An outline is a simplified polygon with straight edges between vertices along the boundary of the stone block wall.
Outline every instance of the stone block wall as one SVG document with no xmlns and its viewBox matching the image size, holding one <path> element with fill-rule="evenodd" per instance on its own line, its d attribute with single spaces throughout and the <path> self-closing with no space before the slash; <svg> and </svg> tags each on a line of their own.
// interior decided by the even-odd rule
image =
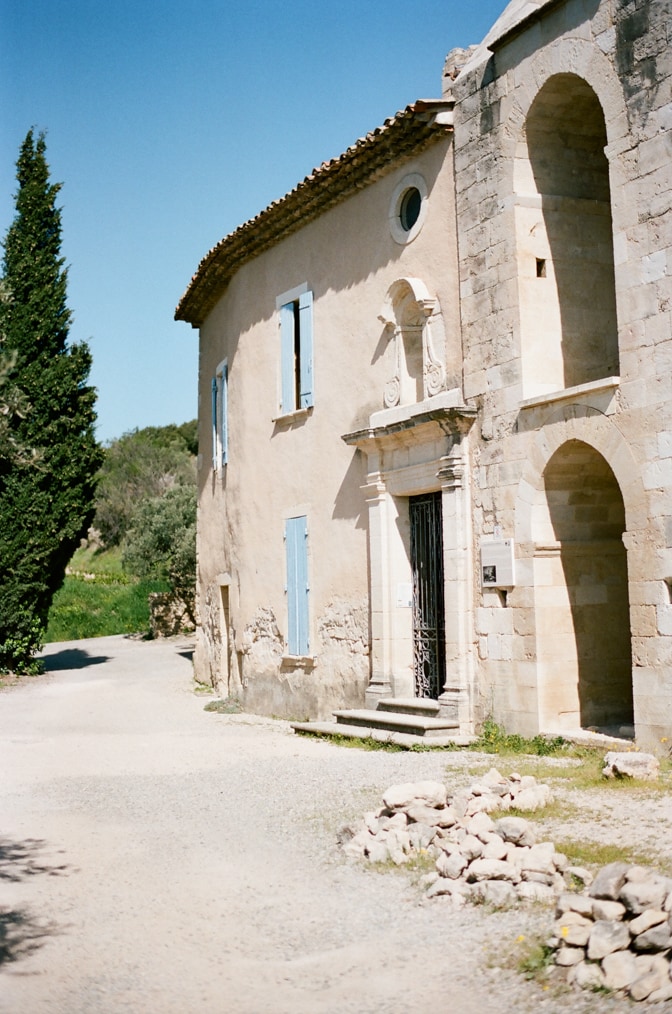
<svg viewBox="0 0 672 1014">
<path fill-rule="evenodd" d="M 583 726 L 626 724 L 628 694 L 633 698 L 638 741 L 655 747 L 672 718 L 671 623 L 672 527 L 672 400 L 669 373 L 672 351 L 672 48 L 672 4 L 668 1 L 610 3 L 572 1 L 543 5 L 509 35 L 493 32 L 450 86 L 455 99 L 455 155 L 465 400 L 479 409 L 479 421 L 472 431 L 476 629 L 474 635 L 482 718 L 488 713 L 521 732 L 568 728 L 579 718 Z M 623 500 L 621 519 L 584 477 L 549 518 L 548 463 L 573 440 L 589 450 Z M 481 589 L 477 561 L 480 542 L 497 536 L 516 538 L 517 583 L 506 596 Z M 591 707 L 592 684 L 614 682 L 614 706 Z M 611 643 L 629 622 L 630 644 L 612 650 Z M 588 648 L 584 629 L 597 622 L 603 634 Z M 514 631 L 512 647 L 503 628 Z"/>
</svg>

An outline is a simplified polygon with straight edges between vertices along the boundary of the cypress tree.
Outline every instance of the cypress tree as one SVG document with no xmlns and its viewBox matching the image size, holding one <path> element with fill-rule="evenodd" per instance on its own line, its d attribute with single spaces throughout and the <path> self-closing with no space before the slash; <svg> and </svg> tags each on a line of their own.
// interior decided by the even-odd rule
<svg viewBox="0 0 672 1014">
<path fill-rule="evenodd" d="M 7 232 L 4 246 L 2 290 L 4 298 L 0 300 L 0 352 L 12 363 L 11 380 L 19 395 L 22 408 L 8 420 L 13 446 L 21 448 L 22 454 L 5 453 L 0 445 L 0 670 L 32 671 L 35 654 L 41 647 L 53 596 L 63 582 L 67 565 L 92 519 L 96 476 L 103 455 L 95 439 L 95 391 L 88 383 L 92 357 L 86 343 L 68 344 L 71 315 L 66 303 L 67 269 L 61 254 L 61 213 L 55 202 L 61 186 L 50 182 L 44 134 L 35 137 L 31 129 L 21 147 L 17 165 L 16 215 Z"/>
</svg>

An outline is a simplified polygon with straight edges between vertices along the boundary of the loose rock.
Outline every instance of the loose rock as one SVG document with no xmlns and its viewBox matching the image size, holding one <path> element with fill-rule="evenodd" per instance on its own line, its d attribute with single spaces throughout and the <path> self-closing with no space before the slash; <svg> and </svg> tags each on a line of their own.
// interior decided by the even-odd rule
<svg viewBox="0 0 672 1014">
<path fill-rule="evenodd" d="M 581 987 L 593 989 L 600 984 L 612 990 L 625 990 L 634 1001 L 672 999 L 672 971 L 670 967 L 670 952 L 672 948 L 672 929 L 669 916 L 672 893 L 672 880 L 644 867 L 613 862 L 599 871 L 583 902 L 567 894 L 560 895 L 556 910 L 557 920 L 554 928 L 556 953 L 555 960 L 559 966 L 569 966 L 568 980 Z M 588 923 L 589 927 L 586 950 L 587 961 L 574 963 L 575 953 L 567 953 L 568 945 L 581 948 Z"/>
<path fill-rule="evenodd" d="M 602 772 L 603 776 L 611 778 L 634 778 L 644 780 L 658 780 L 660 769 L 659 761 L 652 754 L 635 752 L 608 752 L 605 758 L 605 765 Z"/>
</svg>

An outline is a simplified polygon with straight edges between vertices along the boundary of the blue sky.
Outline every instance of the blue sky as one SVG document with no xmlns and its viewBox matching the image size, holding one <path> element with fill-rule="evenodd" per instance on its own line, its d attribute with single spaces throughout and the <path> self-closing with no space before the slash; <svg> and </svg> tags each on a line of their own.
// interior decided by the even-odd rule
<svg viewBox="0 0 672 1014">
<path fill-rule="evenodd" d="M 173 320 L 174 309 L 203 255 L 225 235 L 289 190 L 315 166 L 331 158 L 416 98 L 439 97 L 444 56 L 453 47 L 479 42 L 505 6 L 505 0 L 481 0 L 467 4 L 453 0 L 343 0 L 335 5 L 303 0 L 251 0 L 245 3 L 182 0 L 0 0 L 0 234 L 3 238 L 14 215 L 15 164 L 20 144 L 31 126 L 45 131 L 52 181 L 62 182 L 63 252 L 69 266 L 68 303 L 75 316 L 71 339 L 90 341 L 94 361 L 92 380 L 98 390 L 98 436 L 106 441 L 136 427 L 184 422 L 197 414 L 197 332 Z"/>
</svg>

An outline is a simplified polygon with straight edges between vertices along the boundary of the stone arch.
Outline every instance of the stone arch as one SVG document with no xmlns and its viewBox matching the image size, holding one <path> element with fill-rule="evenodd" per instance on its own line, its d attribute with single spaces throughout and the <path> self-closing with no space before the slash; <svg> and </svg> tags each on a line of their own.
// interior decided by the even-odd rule
<svg viewBox="0 0 672 1014">
<path fill-rule="evenodd" d="M 518 572 L 520 583 L 527 586 L 526 606 L 532 609 L 539 729 L 569 731 L 581 728 L 594 728 L 620 735 L 634 735 L 632 664 L 632 639 L 630 627 L 627 532 L 642 508 L 644 490 L 632 454 L 616 427 L 602 413 L 572 404 L 555 413 L 536 434 L 518 490 L 516 505 L 516 534 L 521 562 Z"/>
<path fill-rule="evenodd" d="M 560 74 L 572 74 L 583 79 L 596 95 L 604 113 L 607 141 L 607 155 L 611 155 L 613 147 L 628 135 L 627 112 L 621 83 L 612 61 L 591 43 L 583 40 L 560 38 L 539 50 L 530 58 L 527 79 L 534 82 L 533 88 L 520 86 L 512 89 L 502 101 L 501 117 L 503 122 L 502 153 L 504 157 L 503 171 L 509 192 L 514 192 L 521 137 L 531 107 L 539 92 L 551 77 Z"/>
<path fill-rule="evenodd" d="M 537 687 L 541 728 L 564 730 L 591 728 L 616 735 L 634 734 L 631 639 L 626 551 L 622 541 L 625 513 L 620 488 L 605 458 L 582 440 L 569 440 L 554 452 L 544 471 L 535 520 L 536 547 L 534 556 Z"/>
<path fill-rule="evenodd" d="M 605 151 L 607 139 L 604 113 L 596 93 L 583 78 L 570 72 L 549 76 L 528 109 L 514 174 L 516 201 L 515 224 L 520 303 L 521 357 L 524 395 L 528 398 L 619 375 L 619 366 L 614 255 L 609 167 Z"/>
<path fill-rule="evenodd" d="M 523 83 L 513 85 L 502 99 L 500 112 L 502 124 L 499 140 L 501 154 L 502 192 L 514 195 L 512 204 L 503 211 L 509 236 L 516 236 L 518 263 L 516 278 L 519 311 L 514 325 L 514 340 L 520 355 L 524 398 L 564 389 L 597 376 L 609 376 L 618 374 L 618 344 L 614 277 L 619 273 L 613 262 L 613 247 L 625 241 L 627 214 L 623 189 L 619 184 L 624 172 L 620 163 L 624 140 L 628 133 L 628 121 L 622 86 L 613 63 L 605 53 L 588 41 L 567 37 L 554 40 L 530 55 Z M 589 285 L 583 285 L 581 298 L 573 300 L 567 271 L 562 274 L 563 290 L 570 298 L 563 302 L 565 321 L 561 320 L 560 299 L 550 305 L 541 291 L 554 285 L 554 260 L 548 247 L 547 228 L 538 191 L 529 167 L 526 130 L 531 109 L 551 80 L 572 77 L 582 80 L 584 89 L 589 89 L 602 113 L 604 136 L 603 150 L 607 163 L 603 178 L 607 180 L 611 201 L 593 209 L 601 214 L 603 242 L 599 243 L 599 266 L 585 277 L 599 291 L 601 275 L 610 274 L 608 289 L 610 324 L 608 365 L 600 364 L 599 343 L 600 329 L 594 326 L 596 313 L 588 293 Z M 593 317 L 586 346 L 592 353 L 582 367 L 581 358 L 572 360 L 572 342 L 568 344 L 567 371 L 561 339 L 561 325 L 566 322 L 568 340 L 572 331 L 572 320 L 581 317 L 580 302 L 588 305 L 588 317 Z M 546 350 L 535 358 L 535 340 L 547 330 L 550 318 L 555 332 L 553 356 Z M 531 178 L 534 185 L 531 193 L 526 193 L 523 183 Z M 575 333 L 574 347 L 582 348 L 581 335 Z M 606 266 L 601 263 L 605 250 L 608 254 Z M 609 231 L 609 246 L 603 239 Z M 553 201 L 547 201 L 548 211 Z"/>
<path fill-rule="evenodd" d="M 616 425 L 600 411 L 584 405 L 569 404 L 549 412 L 546 416 L 527 449 L 527 458 L 518 487 L 515 505 L 515 538 L 519 548 L 533 545 L 533 530 L 532 511 L 545 468 L 552 454 L 568 441 L 573 439 L 582 441 L 593 447 L 608 463 L 616 478 L 624 501 L 626 531 L 631 533 L 647 521 L 645 490 L 641 479 L 639 466 L 627 442 Z"/>
<path fill-rule="evenodd" d="M 392 375 L 385 386 L 384 403 L 386 407 L 416 403 L 443 391 L 446 385 L 446 374 L 445 365 L 436 350 L 445 348 L 445 331 L 442 314 L 438 298 L 431 295 L 424 282 L 414 276 L 396 279 L 389 287 L 379 318 L 393 339 Z"/>
</svg>

